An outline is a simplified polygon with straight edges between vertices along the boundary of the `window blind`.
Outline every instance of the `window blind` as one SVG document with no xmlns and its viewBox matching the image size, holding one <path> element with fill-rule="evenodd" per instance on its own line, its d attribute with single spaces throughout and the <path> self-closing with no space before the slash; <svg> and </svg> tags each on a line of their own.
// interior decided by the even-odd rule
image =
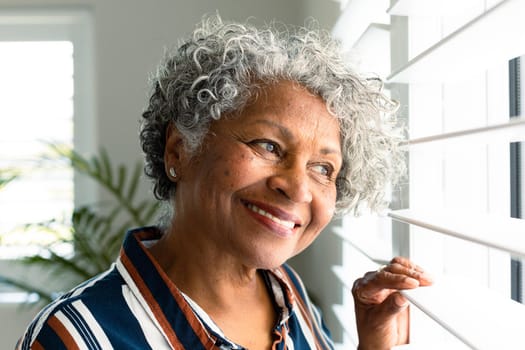
<svg viewBox="0 0 525 350">
<path fill-rule="evenodd" d="M 525 306 L 495 293 L 486 288 L 479 288 L 473 294 L 470 286 L 463 281 L 451 279 L 440 279 L 434 286 L 410 291 L 403 291 L 404 296 L 416 307 L 420 309 L 437 323 L 461 341 L 467 348 L 478 349 L 513 348 L 522 342 L 522 322 L 525 318 Z M 334 305 L 334 312 L 342 324 L 344 330 L 352 340 L 351 345 L 356 346 L 358 342 L 357 333 L 354 327 L 355 319 L 353 308 L 340 305 Z M 367 259 L 369 269 L 378 268 L 384 261 L 384 257 L 377 257 L 369 255 L 340 228 L 333 232 L 353 248 L 353 259 Z M 346 293 L 350 293 L 352 286 L 352 278 L 358 277 L 349 270 L 339 266 L 333 266 L 333 272 L 340 280 Z M 417 344 L 403 348 L 425 349 L 432 344 Z M 476 320 L 484 320 L 477 323 Z"/>
<path fill-rule="evenodd" d="M 345 333 L 342 349 L 357 345 L 357 334 L 353 326 L 353 303 L 350 292 L 352 282 L 366 271 L 373 270 L 396 253 L 395 247 L 402 246 L 409 256 L 431 270 L 438 265 L 440 270 L 434 286 L 403 292 L 413 305 L 411 344 L 399 347 L 405 349 L 475 349 L 516 348 L 523 342 L 521 333 L 525 319 L 525 306 L 510 300 L 510 257 L 525 257 L 525 220 L 510 218 L 509 153 L 509 143 L 525 140 L 525 119 L 521 117 L 508 121 L 508 95 L 504 68 L 509 60 L 525 53 L 525 43 L 519 38 L 525 31 L 525 22 L 520 18 L 525 11 L 525 0 L 467 0 L 462 2 L 443 0 L 400 0 L 391 2 L 390 7 L 362 5 L 370 22 L 352 28 L 349 18 L 359 17 L 359 0 L 346 7 L 353 17 L 343 12 L 333 32 L 349 47 L 350 55 L 367 55 L 360 47 L 382 44 L 366 34 L 374 28 L 381 13 L 390 14 L 390 21 L 384 29 L 389 29 L 391 54 L 386 56 L 393 69 L 385 76 L 392 95 L 401 101 L 401 114 L 408 114 L 410 139 L 406 142 L 409 158 L 408 193 L 394 194 L 403 209 L 388 211 L 388 218 L 380 217 L 380 221 L 391 220 L 390 242 L 369 237 L 376 230 L 385 230 L 385 225 L 369 225 L 369 231 L 353 225 L 359 218 L 332 230 L 341 241 L 347 260 L 332 269 L 341 282 L 344 296 L 340 305 L 334 305 L 333 311 L 340 321 Z M 474 278 L 462 278 L 455 274 L 456 266 Z M 406 46 L 408 51 L 404 62 L 399 63 L 400 51 Z M 403 30 L 408 31 L 405 42 L 395 42 Z M 394 234 L 398 227 L 405 227 L 408 234 Z M 390 252 L 378 247 L 390 244 Z"/>
<path fill-rule="evenodd" d="M 523 54 L 523 45 L 519 45 L 518 41 L 508 40 L 518 34 L 525 32 L 525 23 L 516 15 L 525 13 L 525 2 L 521 0 L 505 0 L 497 3 L 473 19 L 463 25 L 412 59 L 403 66 L 390 74 L 388 78 L 388 82 L 422 82 L 452 80 L 456 80 L 472 72 L 482 71 L 496 62 L 508 60 Z M 388 13 L 392 15 L 406 16 L 410 11 L 413 1 L 405 0 L 398 0 Z M 419 6 L 434 4 L 435 6 L 436 1 L 425 0 L 420 2 Z M 470 5 L 474 6 L 475 2 L 470 1 Z"/>
</svg>

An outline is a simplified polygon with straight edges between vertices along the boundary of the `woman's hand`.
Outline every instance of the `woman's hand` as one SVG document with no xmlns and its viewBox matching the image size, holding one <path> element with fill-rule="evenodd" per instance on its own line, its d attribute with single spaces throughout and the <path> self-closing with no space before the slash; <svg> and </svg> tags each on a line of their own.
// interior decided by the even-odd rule
<svg viewBox="0 0 525 350">
<path fill-rule="evenodd" d="M 419 286 L 427 286 L 432 284 L 432 279 L 419 267 L 404 257 L 396 257 L 388 264 L 375 271 L 366 273 L 363 277 L 356 280 L 353 286 L 352 292 L 354 297 L 357 326 L 359 337 L 359 350 L 373 349 L 377 350 L 390 349 L 394 346 L 409 343 L 409 319 L 408 300 L 400 294 L 399 290 L 415 288 Z"/>
</svg>

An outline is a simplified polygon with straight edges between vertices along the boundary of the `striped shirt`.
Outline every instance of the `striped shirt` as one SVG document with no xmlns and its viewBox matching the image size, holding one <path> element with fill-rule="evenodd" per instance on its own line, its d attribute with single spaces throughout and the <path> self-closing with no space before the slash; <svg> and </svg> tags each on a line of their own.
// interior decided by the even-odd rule
<svg viewBox="0 0 525 350">
<path fill-rule="evenodd" d="M 128 232 L 118 259 L 108 271 L 80 285 L 51 303 L 40 312 L 29 326 L 17 345 L 17 349 L 156 349 L 198 350 L 211 349 L 244 349 L 225 336 L 209 316 L 188 296 L 182 293 L 168 278 L 146 248 L 162 235 L 155 227 L 132 230 Z M 275 269 L 262 271 L 266 284 L 272 292 L 279 319 L 273 331 L 274 340 L 273 350 L 333 349 L 333 344 L 319 313 L 309 300 L 304 287 L 297 274 L 287 264 Z"/>
</svg>

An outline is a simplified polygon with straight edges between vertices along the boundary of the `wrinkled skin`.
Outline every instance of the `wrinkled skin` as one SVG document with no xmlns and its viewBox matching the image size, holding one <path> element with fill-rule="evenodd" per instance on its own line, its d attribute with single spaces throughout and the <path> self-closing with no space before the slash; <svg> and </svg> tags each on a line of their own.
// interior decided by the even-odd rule
<svg viewBox="0 0 525 350">
<path fill-rule="evenodd" d="M 406 258 L 396 257 L 387 265 L 375 271 L 368 272 L 361 278 L 357 279 L 354 283 L 352 293 L 354 298 L 357 327 L 359 336 L 359 350 L 366 350 L 371 349 L 375 350 L 390 349 L 396 345 L 407 344 L 409 340 L 409 301 L 398 292 L 401 290 L 410 289 L 433 284 L 430 276 L 421 268 Z"/>
</svg>

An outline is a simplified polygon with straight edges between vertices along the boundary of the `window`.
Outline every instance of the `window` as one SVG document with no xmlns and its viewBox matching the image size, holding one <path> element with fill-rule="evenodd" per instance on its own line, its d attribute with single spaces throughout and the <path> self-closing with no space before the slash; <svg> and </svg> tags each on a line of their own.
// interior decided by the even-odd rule
<svg viewBox="0 0 525 350">
<path fill-rule="evenodd" d="M 21 176 L 0 190 L 0 206 L 2 213 L 0 224 L 0 270 L 4 276 L 14 272 L 12 266 L 7 267 L 8 260 L 33 252 L 31 244 L 55 239 L 40 232 L 18 233 L 15 228 L 28 223 L 34 223 L 57 219 L 68 219 L 81 190 L 83 200 L 93 200 L 93 184 L 82 183 L 83 179 L 77 179 L 71 167 L 65 164 L 49 166 L 42 162 L 42 155 L 49 151 L 45 143 L 58 143 L 73 147 L 81 152 L 93 149 L 94 140 L 93 109 L 93 67 L 90 17 L 89 12 L 81 9 L 33 10 L 29 9 L 0 9 L 0 114 L 2 121 L 0 132 L 0 168 L 21 170 Z"/>
<path fill-rule="evenodd" d="M 19 231 L 23 224 L 43 222 L 55 218 L 63 220 L 71 215 L 73 204 L 73 171 L 68 164 L 51 167 L 41 166 L 42 156 L 49 151 L 44 142 L 56 142 L 72 148 L 73 138 L 73 44 L 69 41 L 2 41 L 0 45 L 0 94 L 4 100 L 0 107 L 0 112 L 3 118 L 0 142 L 0 167 L 4 169 L 15 169 L 21 172 L 20 178 L 5 188 L 0 195 L 0 205 L 4 214 L 0 228 L 2 243 L 2 258 L 11 258 L 21 252 L 20 246 L 26 246 L 32 243 L 56 239 L 41 231 Z"/>
<path fill-rule="evenodd" d="M 511 142 L 525 139 L 525 122 L 519 114 L 510 112 L 515 118 L 509 123 L 509 106 L 512 99 L 519 110 L 521 72 L 509 73 L 509 61 L 525 53 L 520 37 L 525 28 L 519 15 L 525 10 L 525 0 L 418 1 L 398 0 L 388 4 L 359 1 L 350 2 L 333 31 L 360 59 L 357 63 L 374 61 L 366 59 L 368 52 L 376 56 L 382 42 L 370 33 L 380 27 L 392 47 L 382 54 L 387 59 L 375 68 L 386 79 L 389 92 L 401 102 L 400 117 L 406 120 L 409 131 L 408 158 L 409 180 L 393 193 L 392 211 L 385 217 L 346 218 L 333 230 L 342 240 L 342 263 L 333 269 L 345 286 L 341 303 L 333 307 L 344 329 L 340 342 L 345 350 L 356 343 L 356 333 L 352 326 L 353 304 L 349 289 L 351 281 L 395 254 L 409 256 L 434 274 L 437 281 L 435 286 L 405 293 L 413 303 L 411 343 L 407 348 L 428 349 L 430 345 L 449 349 L 471 349 L 515 348 L 520 340 L 520 326 L 525 320 L 525 307 L 510 299 L 520 300 L 521 265 L 517 259 L 525 254 L 525 224 L 523 220 L 511 218 L 511 202 L 523 194 L 519 185 L 522 181 L 520 145 L 509 146 Z M 366 15 L 369 22 L 359 33 L 350 34 L 352 18 Z M 384 21 L 385 10 L 391 16 Z M 374 67 L 365 67 L 366 71 L 374 71 Z M 382 71 L 382 67 L 388 67 L 386 75 Z"/>
</svg>

